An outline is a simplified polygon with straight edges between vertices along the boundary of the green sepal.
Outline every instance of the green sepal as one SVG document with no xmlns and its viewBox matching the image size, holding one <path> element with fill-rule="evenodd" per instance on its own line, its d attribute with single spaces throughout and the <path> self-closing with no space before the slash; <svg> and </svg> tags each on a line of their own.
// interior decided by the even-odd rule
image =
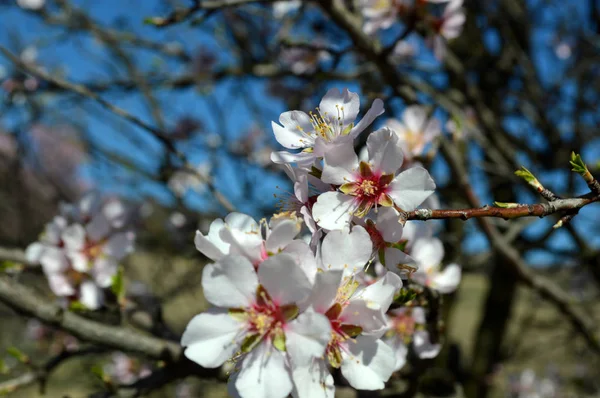
<svg viewBox="0 0 600 398">
<path fill-rule="evenodd" d="M 322 170 L 321 170 L 314 166 L 312 166 L 310 171 L 309 174 L 319 179 L 321 179 L 322 174 Z"/>
<path fill-rule="evenodd" d="M 299 312 L 299 310 L 298 306 L 294 304 L 289 304 L 291 305 L 286 305 L 281 307 L 281 310 L 285 320 L 290 321 L 294 319 L 298 316 Z"/>
<path fill-rule="evenodd" d="M 282 352 L 286 351 L 286 344 L 285 334 L 283 330 L 279 330 L 275 335 L 273 339 L 273 346 L 278 350 Z"/>
<path fill-rule="evenodd" d="M 119 266 L 116 274 L 112 277 L 111 290 L 117 298 L 119 304 L 123 304 L 125 297 L 126 290 L 125 287 L 124 274 L 123 267 Z"/>
<path fill-rule="evenodd" d="M 361 176 L 365 177 L 373 175 L 371 167 L 368 162 L 362 161 L 361 161 L 359 165 L 359 169 Z"/>
<path fill-rule="evenodd" d="M 341 325 L 340 329 L 347 335 L 352 338 L 353 338 L 361 334 L 363 330 L 362 327 L 355 325 L 351 325 L 343 324 L 345 325 Z"/>
<path fill-rule="evenodd" d="M 241 352 L 243 353 L 247 353 L 251 351 L 260 341 L 262 337 L 260 334 L 251 334 L 253 335 L 248 335 L 244 340 L 241 345 Z"/>
<path fill-rule="evenodd" d="M 394 297 L 394 303 L 398 304 L 403 305 L 415 299 L 417 295 L 418 294 L 414 291 L 410 289 L 404 287 L 400 289 L 400 290 Z"/>
<path fill-rule="evenodd" d="M 385 249 L 383 248 L 378 250 L 378 258 L 381 264 L 385 266 L 386 266 L 385 259 Z"/>
<path fill-rule="evenodd" d="M 390 184 L 393 180 L 395 178 L 394 174 L 382 174 L 379 181 L 381 185 L 386 186 Z"/>
<path fill-rule="evenodd" d="M 239 321 L 243 321 L 247 318 L 247 314 L 245 309 L 237 308 L 231 308 L 228 310 L 228 314 L 233 318 Z"/>
<path fill-rule="evenodd" d="M 387 194 L 382 194 L 384 195 L 381 195 L 378 201 L 378 204 L 384 207 L 392 207 L 394 206 L 394 202 L 392 198 Z"/>
<path fill-rule="evenodd" d="M 340 189 L 340 191 L 347 195 L 355 195 L 359 188 L 357 183 L 352 182 L 350 183 L 346 183 L 341 185 L 339 189 Z"/>
<path fill-rule="evenodd" d="M 395 243 L 388 243 L 388 246 L 392 248 L 395 248 L 399 250 L 404 252 L 408 243 L 408 240 L 401 240 Z"/>
<path fill-rule="evenodd" d="M 89 311 L 89 308 L 84 305 L 84 304 L 77 300 L 70 302 L 68 308 L 70 311 L 77 312 L 84 312 Z"/>
</svg>

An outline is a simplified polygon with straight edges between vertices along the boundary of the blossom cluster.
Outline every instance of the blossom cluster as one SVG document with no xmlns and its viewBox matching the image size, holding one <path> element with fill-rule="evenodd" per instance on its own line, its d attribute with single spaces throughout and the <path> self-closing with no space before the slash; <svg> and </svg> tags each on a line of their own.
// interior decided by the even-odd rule
<svg viewBox="0 0 600 398">
<path fill-rule="evenodd" d="M 65 204 L 61 206 L 60 212 L 47 226 L 37 242 L 30 244 L 26 251 L 28 261 L 40 264 L 47 278 L 51 289 L 55 295 L 66 298 L 69 303 L 76 302 L 91 310 L 95 310 L 103 306 L 105 295 L 104 290 L 112 285 L 114 277 L 117 273 L 120 260 L 133 250 L 135 234 L 127 228 L 128 212 L 124 204 L 117 199 L 103 200 L 95 191 L 84 196 L 76 205 Z"/>
<path fill-rule="evenodd" d="M 425 223 L 404 222 L 403 214 L 418 207 L 434 193 L 435 185 L 428 171 L 415 160 L 439 131 L 439 125 L 431 122 L 422 108 L 408 108 L 402 121 L 392 122 L 366 137 L 366 150 L 356 153 L 355 140 L 384 112 L 383 101 L 376 99 L 360 121 L 356 122 L 361 107 L 357 93 L 332 89 L 324 97 L 316 110 L 307 114 L 301 111 L 284 112 L 272 125 L 276 140 L 288 150 L 271 153 L 272 161 L 283 166 L 293 184 L 293 193 L 281 199 L 281 212 L 258 222 L 248 215 L 235 212 L 214 221 L 206 234 L 198 231 L 195 238 L 196 248 L 213 262 L 203 268 L 202 285 L 205 297 L 213 307 L 191 319 L 182 337 L 186 357 L 204 367 L 213 368 L 228 364 L 232 370 L 229 381 L 231 395 L 246 397 L 334 397 L 332 369 L 337 369 L 353 388 L 367 390 L 382 389 L 393 373 L 403 367 L 410 349 L 423 358 L 436 357 L 441 345 L 428 334 L 427 308 L 400 298 L 407 285 L 417 285 L 444 293 L 453 292 L 460 280 L 460 267 L 454 263 L 441 270 L 444 251 L 442 243 Z"/>
</svg>

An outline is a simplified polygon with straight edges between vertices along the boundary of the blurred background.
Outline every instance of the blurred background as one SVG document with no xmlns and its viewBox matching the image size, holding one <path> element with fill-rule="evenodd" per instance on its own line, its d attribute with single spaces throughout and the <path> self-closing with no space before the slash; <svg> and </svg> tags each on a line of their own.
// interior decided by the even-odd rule
<svg viewBox="0 0 600 398">
<path fill-rule="evenodd" d="M 22 250 L 35 241 L 62 202 L 72 202 L 92 189 L 107 197 L 122 197 L 135 210 L 136 252 L 124 260 L 128 297 L 150 311 L 161 332 L 179 336 L 189 319 L 206 306 L 200 290 L 201 266 L 209 260 L 196 251 L 192 241 L 197 228 L 206 233 L 210 222 L 234 209 L 259 219 L 277 212 L 279 201 L 293 189 L 283 171 L 269 160 L 271 151 L 280 150 L 270 126 L 284 110 L 313 110 L 330 87 L 347 88 L 360 94 L 363 113 L 375 98 L 384 99 L 386 112 L 374 122 L 374 130 L 391 118 L 399 119 L 408 104 L 424 104 L 441 124 L 443 141 L 456 148 L 480 203 L 504 202 L 537 203 L 543 200 L 512 172 L 525 165 L 548 189 L 567 198 L 588 192 L 583 179 L 568 170 L 571 151 L 580 153 L 594 175 L 600 176 L 600 0 L 464 0 L 466 19 L 461 34 L 445 43 L 445 51 L 434 53 L 436 35 L 400 13 L 389 28 L 370 35 L 363 33 L 362 1 L 320 1 L 38 0 L 0 0 L 0 45 L 16 58 L 0 56 L 0 247 Z M 459 290 L 444 299 L 442 313 L 445 348 L 437 359 L 418 362 L 398 373 L 381 395 L 358 395 L 342 386 L 339 396 L 600 397 L 600 358 L 557 306 L 523 283 L 511 272 L 474 221 L 448 220 L 435 224 L 446 249 L 445 263 L 461 263 L 464 274 Z M 591 322 L 600 322 L 600 209 L 596 203 L 585 208 L 561 229 L 552 228 L 559 218 L 492 220 L 534 273 L 552 281 Z M 70 359 L 52 370 L 42 389 L 38 382 L 7 393 L 9 397 L 37 397 L 44 389 L 48 397 L 86 397 L 99 389 L 98 366 L 116 377 L 135 377 L 161 365 L 135 356 L 91 348 L 89 355 Z M 27 367 L 10 353 L 13 346 L 39 364 L 71 344 L 87 347 L 68 334 L 22 316 L 0 305 L 0 382 L 12 379 Z M 444 152 L 435 141 L 419 159 L 435 177 L 440 208 L 470 207 Z M 224 396 L 225 385 L 189 377 L 151 393 L 158 397 Z M 0 268 L 52 300 L 40 270 L 21 269 L 4 260 Z M 426 8 L 435 18 L 443 18 L 443 5 L 432 2 Z M 390 1 L 394 7 L 410 7 L 414 1 Z M 126 117 L 105 105 L 104 101 L 126 111 Z M 405 389 L 417 379 L 415 391 Z M 337 12 L 340 3 L 347 14 Z"/>
</svg>

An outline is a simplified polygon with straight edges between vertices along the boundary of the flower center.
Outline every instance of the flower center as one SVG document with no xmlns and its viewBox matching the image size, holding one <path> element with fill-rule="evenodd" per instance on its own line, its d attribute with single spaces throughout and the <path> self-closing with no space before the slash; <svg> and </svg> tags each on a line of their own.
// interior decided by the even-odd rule
<svg viewBox="0 0 600 398">
<path fill-rule="evenodd" d="M 388 334 L 395 335 L 402 339 L 406 342 L 410 341 L 415 331 L 416 325 L 415 321 L 410 310 L 408 310 L 402 313 L 394 315 L 392 319 L 392 327 L 388 333 Z"/>
</svg>

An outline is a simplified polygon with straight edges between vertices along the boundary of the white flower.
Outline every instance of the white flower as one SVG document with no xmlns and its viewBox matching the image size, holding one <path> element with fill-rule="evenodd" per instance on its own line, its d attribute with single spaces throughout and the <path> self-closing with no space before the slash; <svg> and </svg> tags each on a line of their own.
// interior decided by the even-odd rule
<svg viewBox="0 0 600 398">
<path fill-rule="evenodd" d="M 435 184 L 427 171 L 420 167 L 414 167 L 404 171 L 396 176 L 396 172 L 402 167 L 403 155 L 398 136 L 388 128 L 383 128 L 371 134 L 367 140 L 368 162 L 360 162 L 351 144 L 343 145 L 331 150 L 325 155 L 323 172 L 321 178 L 323 182 L 340 186 L 340 192 L 328 192 L 319 196 L 312 209 L 313 217 L 319 226 L 326 229 L 340 229 L 346 227 L 354 216 L 364 217 L 373 206 L 396 207 L 404 211 L 412 211 L 432 194 L 435 188 Z"/>
<path fill-rule="evenodd" d="M 466 19 L 465 10 L 462 8 L 463 0 L 450 0 L 445 8 L 442 16 L 438 19 L 434 20 L 433 25 L 434 35 L 432 44 L 434 53 L 437 58 L 440 59 L 444 58 L 446 51 L 446 42 L 459 36 L 462 31 Z"/>
<path fill-rule="evenodd" d="M 439 120 L 428 116 L 427 108 L 419 105 L 411 105 L 404 110 L 401 120 L 389 119 L 385 124 L 399 136 L 402 149 L 406 160 L 410 162 L 415 157 L 423 155 L 426 145 L 432 142 L 441 132 L 441 128 Z"/>
<path fill-rule="evenodd" d="M 365 228 L 369 234 L 374 248 L 374 254 L 376 259 L 389 270 L 396 273 L 401 276 L 405 276 L 415 271 L 417 268 L 416 261 L 403 251 L 407 242 L 403 236 L 403 226 L 399 222 L 400 215 L 394 208 L 383 208 L 378 211 L 375 221 L 368 219 L 365 224 Z"/>
<path fill-rule="evenodd" d="M 277 19 L 281 19 L 288 14 L 293 12 L 300 8 L 302 1 L 300 0 L 292 0 L 288 1 L 278 1 L 274 2 L 273 7 L 273 16 Z"/>
<path fill-rule="evenodd" d="M 311 357 L 323 355 L 331 332 L 328 320 L 322 315 L 309 311 L 298 315 L 299 309 L 297 303 L 306 299 L 311 292 L 311 285 L 304 272 L 289 254 L 277 254 L 264 261 L 256 272 L 253 265 L 247 258 L 237 255 L 224 256 L 218 263 L 208 265 L 204 268 L 202 282 L 205 298 L 216 307 L 193 318 L 188 325 L 182 337 L 182 345 L 186 347 L 185 356 L 204 367 L 212 368 L 220 366 L 234 356 L 238 358 L 238 368 L 230 379 L 230 387 L 235 394 L 244 397 L 285 397 L 292 392 L 291 363 L 306 363 Z"/>
<path fill-rule="evenodd" d="M 328 51 L 304 48 L 295 47 L 291 48 L 286 48 L 281 51 L 280 59 L 283 64 L 288 66 L 293 73 L 299 75 L 312 73 L 317 70 L 317 68 L 321 62 L 331 60 L 331 56 Z"/>
<path fill-rule="evenodd" d="M 329 271 L 342 271 L 344 276 L 350 276 L 363 270 L 364 267 L 371 258 L 373 247 L 367 231 L 362 226 L 354 226 L 351 231 L 347 230 L 335 230 L 328 233 L 323 240 L 320 252 L 320 265 L 322 270 Z"/>
<path fill-rule="evenodd" d="M 206 188 L 206 182 L 209 180 L 211 167 L 209 163 L 202 163 L 192 170 L 184 169 L 175 171 L 171 176 L 168 182 L 168 187 L 179 197 L 183 196 L 188 190 L 192 190 L 198 193 L 204 192 Z"/>
<path fill-rule="evenodd" d="M 45 0 L 17 0 L 17 5 L 22 8 L 24 9 L 37 10 L 41 9 L 44 5 L 45 4 Z"/>
<path fill-rule="evenodd" d="M 393 350 L 395 354 L 395 362 L 394 371 L 400 370 L 406 363 L 406 359 L 408 352 L 408 348 L 411 343 L 416 354 L 421 358 L 433 358 L 438 355 L 442 345 L 431 343 L 430 336 L 426 329 L 426 322 L 425 313 L 422 307 L 404 308 L 406 307 L 388 311 L 388 329 L 383 339 Z"/>
<path fill-rule="evenodd" d="M 391 272 L 369 286 L 361 286 L 353 276 L 345 276 L 342 270 L 320 272 L 317 276 L 314 287 L 308 302 L 315 311 L 325 315 L 331 324 L 331 337 L 327 346 L 325 358 L 314 357 L 308 365 L 296 365 L 293 374 L 297 396 L 301 398 L 318 396 L 333 397 L 333 382 L 326 363 L 335 368 L 341 368 L 342 375 L 347 379 L 351 386 L 357 389 L 372 390 L 382 389 L 393 372 L 395 362 L 392 350 L 378 338 L 386 328 L 385 313 L 389 307 L 395 294 L 402 285 L 400 278 Z"/>
<path fill-rule="evenodd" d="M 304 167 L 308 166 L 341 143 L 350 143 L 367 127 L 373 122 L 375 118 L 384 112 L 383 101 L 376 99 L 369 110 L 358 124 L 354 124 L 360 109 L 360 102 L 358 94 L 345 90 L 341 93 L 336 87 L 326 93 L 317 109 L 314 113 L 307 114 L 301 111 L 290 111 L 282 113 L 279 119 L 280 125 L 272 121 L 273 131 L 278 142 L 286 148 L 303 150 L 299 153 L 281 152 L 274 152 L 271 156 L 272 161 L 276 163 L 296 163 Z"/>
<path fill-rule="evenodd" d="M 461 278 L 461 269 L 459 265 L 453 263 L 446 266 L 442 272 L 440 268 L 444 255 L 444 248 L 442 243 L 438 238 L 434 238 L 418 239 L 413 242 L 410 252 L 412 257 L 416 260 L 419 268 L 411 277 L 414 281 L 438 291 L 444 294 L 450 293 L 456 290 Z"/>
<path fill-rule="evenodd" d="M 283 252 L 292 255 L 305 271 L 310 280 L 316 271 L 316 264 L 314 255 L 308 244 L 301 239 L 295 239 L 301 231 L 301 220 L 292 213 L 280 213 L 273 216 L 268 224 L 263 219 L 259 225 L 251 216 L 235 212 L 229 214 L 224 221 L 218 218 L 212 222 L 208 234 L 204 235 L 197 230 L 194 242 L 198 251 L 214 261 L 218 261 L 228 254 L 235 254 L 245 256 L 257 269 L 268 258 L 274 254 Z"/>
</svg>

